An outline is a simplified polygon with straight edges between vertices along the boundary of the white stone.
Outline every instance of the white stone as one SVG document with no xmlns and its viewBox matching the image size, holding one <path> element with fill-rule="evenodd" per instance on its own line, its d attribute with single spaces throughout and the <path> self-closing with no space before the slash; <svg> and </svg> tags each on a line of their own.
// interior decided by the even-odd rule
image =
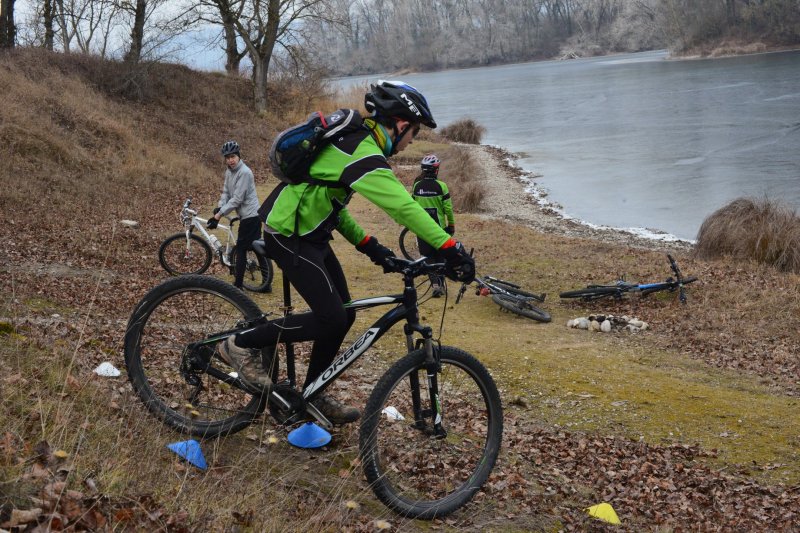
<svg viewBox="0 0 800 533">
<path fill-rule="evenodd" d="M 638 319 L 634 318 L 628 321 L 629 325 L 633 326 L 637 328 L 641 328 L 643 323 L 644 322 Z"/>
<path fill-rule="evenodd" d="M 600 324 L 600 330 L 603 332 L 610 332 L 612 328 L 611 327 L 611 322 L 607 319 Z"/>
<path fill-rule="evenodd" d="M 640 328 L 641 330 L 645 330 L 649 327 L 647 322 L 642 322 Z"/>
<path fill-rule="evenodd" d="M 120 224 L 127 227 L 135 228 L 139 227 L 139 223 L 140 222 L 132 220 L 124 219 L 120 221 Z"/>
<path fill-rule="evenodd" d="M 121 372 L 109 362 L 103 362 L 96 368 L 94 370 L 95 373 L 101 376 L 108 377 L 117 377 L 121 375 Z"/>
<path fill-rule="evenodd" d="M 587 318 L 583 317 L 578 319 L 578 323 L 576 327 L 579 329 L 588 330 L 589 328 L 589 321 Z"/>
<path fill-rule="evenodd" d="M 600 331 L 600 323 L 595 320 L 591 320 L 589 326 L 589 330 L 592 331 Z"/>
</svg>

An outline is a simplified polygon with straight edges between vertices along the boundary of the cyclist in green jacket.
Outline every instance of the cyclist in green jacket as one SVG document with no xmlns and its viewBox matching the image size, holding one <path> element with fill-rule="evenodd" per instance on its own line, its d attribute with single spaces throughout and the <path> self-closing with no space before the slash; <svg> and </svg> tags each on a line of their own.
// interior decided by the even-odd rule
<svg viewBox="0 0 800 533">
<path fill-rule="evenodd" d="M 244 380 L 262 386 L 270 385 L 270 377 L 261 364 L 258 349 L 282 342 L 314 341 L 304 387 L 312 384 L 332 362 L 355 318 L 355 312 L 342 306 L 351 299 L 344 272 L 329 243 L 334 229 L 387 273 L 396 269 L 394 253 L 365 232 L 348 212 L 347 205 L 354 193 L 359 193 L 439 251 L 445 260 L 449 276 L 467 282 L 475 277 L 474 261 L 461 244 L 450 237 L 413 199 L 391 170 L 386 158 L 403 150 L 413 141 L 422 124 L 435 129 L 436 124 L 424 96 L 414 88 L 401 82 L 379 81 L 365 96 L 365 107 L 370 114 L 361 130 L 335 138 L 324 148 L 310 168 L 310 177 L 340 186 L 332 187 L 313 183 L 279 184 L 265 201 L 266 212 L 265 243 L 269 254 L 310 308 L 310 312 L 295 314 L 271 321 L 227 339 L 220 347 L 220 355 L 236 369 Z M 333 423 L 342 424 L 356 421 L 360 415 L 357 409 L 343 405 L 326 394 L 314 398 L 314 406 Z"/>
<path fill-rule="evenodd" d="M 412 196 L 435 221 L 451 236 L 455 234 L 455 225 L 453 208 L 448 186 L 437 178 L 441 161 L 435 154 L 427 154 L 421 161 L 422 174 L 416 179 L 412 187 Z M 422 239 L 418 238 L 418 246 L 421 254 L 437 262 L 441 259 L 438 251 Z M 439 297 L 443 295 L 443 280 L 440 276 L 430 275 L 433 297 Z"/>
</svg>

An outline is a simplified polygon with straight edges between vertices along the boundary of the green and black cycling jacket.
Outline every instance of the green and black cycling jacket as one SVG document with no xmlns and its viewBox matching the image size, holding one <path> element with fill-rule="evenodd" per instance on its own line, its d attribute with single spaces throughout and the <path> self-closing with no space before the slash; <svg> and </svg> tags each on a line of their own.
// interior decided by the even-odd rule
<svg viewBox="0 0 800 533">
<path fill-rule="evenodd" d="M 441 227 L 451 226 L 455 225 L 453 208 L 448 187 L 445 183 L 432 177 L 423 177 L 416 180 L 412 188 L 412 196 L 418 204 L 420 204 Z"/>
<path fill-rule="evenodd" d="M 411 196 L 392 171 L 384 154 L 368 130 L 364 129 L 335 139 L 322 150 L 310 169 L 311 178 L 344 185 L 346 187 L 331 187 L 309 183 L 291 184 L 281 183 L 270 195 L 265 202 L 267 231 L 275 231 L 289 238 L 296 233 L 305 239 L 324 242 L 331 238 L 334 228 L 355 246 L 367 236 L 345 207 L 355 191 L 359 193 L 386 212 L 399 224 L 404 226 L 438 250 L 450 237 Z"/>
</svg>

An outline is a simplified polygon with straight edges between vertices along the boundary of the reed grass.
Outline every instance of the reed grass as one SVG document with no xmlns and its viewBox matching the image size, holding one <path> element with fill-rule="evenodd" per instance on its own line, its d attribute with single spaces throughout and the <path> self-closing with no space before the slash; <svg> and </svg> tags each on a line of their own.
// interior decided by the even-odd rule
<svg viewBox="0 0 800 533">
<path fill-rule="evenodd" d="M 800 273 L 800 219 L 795 210 L 780 202 L 766 197 L 761 199 L 747 198 L 739 198 L 716 211 L 706 218 L 699 229 L 694 253 L 697 257 L 706 259 L 727 256 L 736 259 L 751 260 L 773 266 L 780 271 Z"/>
</svg>

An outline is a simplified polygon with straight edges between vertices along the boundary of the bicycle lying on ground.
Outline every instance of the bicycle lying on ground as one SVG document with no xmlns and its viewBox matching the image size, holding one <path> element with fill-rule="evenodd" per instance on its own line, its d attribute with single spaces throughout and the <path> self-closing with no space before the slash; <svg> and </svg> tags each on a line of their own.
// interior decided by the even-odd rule
<svg viewBox="0 0 800 533">
<path fill-rule="evenodd" d="M 670 277 L 662 282 L 641 284 L 630 282 L 620 279 L 611 284 L 601 285 L 589 285 L 585 288 L 560 293 L 560 298 L 578 298 L 584 301 L 589 301 L 604 298 L 613 297 L 620 300 L 625 293 L 639 294 L 643 297 L 656 292 L 663 291 L 673 292 L 678 289 L 679 301 L 684 304 L 688 301 L 685 292 L 685 286 L 696 281 L 696 276 L 684 278 L 675 260 L 671 255 L 667 254 L 668 259 L 675 278 Z"/>
<path fill-rule="evenodd" d="M 293 345 L 285 344 L 288 378 L 265 390 L 253 390 L 218 356 L 218 344 L 228 337 L 265 321 L 265 315 L 245 293 L 222 281 L 208 276 L 184 276 L 168 279 L 148 292 L 136 307 L 128 323 L 125 339 L 125 361 L 132 386 L 150 411 L 170 427 L 205 439 L 246 429 L 269 406 L 270 413 L 279 424 L 290 425 L 310 418 L 330 429 L 331 423 L 310 402 L 391 328 L 403 321 L 407 350 L 380 378 L 368 398 L 359 433 L 360 458 L 369 485 L 383 503 L 404 516 L 426 519 L 445 516 L 465 505 L 488 479 L 498 457 L 503 431 L 503 409 L 495 382 L 484 366 L 473 356 L 457 348 L 438 344 L 431 327 L 420 324 L 415 277 L 444 273 L 442 264 L 427 264 L 424 259 L 413 262 L 397 258 L 396 265 L 405 285 L 402 294 L 352 300 L 346 307 L 359 311 L 382 305 L 393 306 L 336 358 L 320 377 L 300 393 L 295 386 Z M 274 348 L 262 350 L 262 362 L 268 370 L 275 353 Z M 285 312 L 290 309 L 288 282 L 284 281 Z M 273 364 L 272 377 L 278 377 Z"/>
<path fill-rule="evenodd" d="M 537 295 L 524 290 L 520 286 L 510 282 L 489 276 L 477 276 L 474 281 L 476 288 L 476 295 L 483 296 L 491 295 L 493 301 L 503 309 L 522 316 L 541 322 L 551 322 L 551 316 L 548 312 L 540 308 L 536 304 L 544 302 L 546 294 L 542 293 Z M 469 284 L 463 283 L 456 298 L 456 303 L 460 302 Z"/>
<path fill-rule="evenodd" d="M 218 224 L 217 228 L 225 232 L 226 239 L 223 245 L 215 235 L 208 232 L 206 228 L 207 219 L 197 217 L 197 211 L 190 208 L 192 201 L 189 197 L 184 203 L 180 215 L 185 231 L 171 236 L 162 242 L 159 249 L 159 261 L 163 268 L 172 275 L 193 274 L 201 274 L 209 270 L 214 254 L 222 265 L 228 269 L 232 276 L 235 272 L 236 250 L 233 228 L 238 218 L 229 219 L 229 225 Z M 254 292 L 270 292 L 273 275 L 273 266 L 267 255 L 263 240 L 258 240 L 253 243 L 252 249 L 248 250 L 243 287 Z"/>
</svg>

